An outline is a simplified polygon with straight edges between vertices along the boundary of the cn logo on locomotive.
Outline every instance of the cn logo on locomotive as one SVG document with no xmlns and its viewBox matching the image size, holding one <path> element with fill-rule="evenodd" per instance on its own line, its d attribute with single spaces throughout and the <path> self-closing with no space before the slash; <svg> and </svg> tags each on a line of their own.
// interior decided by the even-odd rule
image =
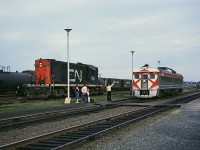
<svg viewBox="0 0 200 150">
<path fill-rule="evenodd" d="M 78 70 L 72 69 L 69 70 L 70 74 L 70 81 L 72 82 L 76 82 L 76 79 L 80 80 L 78 81 L 81 82 L 82 80 L 82 71 L 81 69 L 79 73 L 78 74 Z"/>
</svg>

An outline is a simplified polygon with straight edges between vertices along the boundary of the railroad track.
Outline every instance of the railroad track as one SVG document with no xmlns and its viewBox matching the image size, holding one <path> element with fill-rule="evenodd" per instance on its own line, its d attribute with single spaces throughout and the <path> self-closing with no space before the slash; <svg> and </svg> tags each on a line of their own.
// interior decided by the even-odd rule
<svg viewBox="0 0 200 150">
<path fill-rule="evenodd" d="M 46 120 L 56 118 L 65 116 L 65 117 L 73 114 L 77 114 L 81 112 L 84 112 L 97 111 L 104 108 L 101 107 L 101 105 L 91 105 L 93 106 L 89 106 L 74 108 L 68 109 L 56 111 L 52 111 L 43 113 L 39 113 L 35 114 L 27 115 L 16 117 L 9 118 L 3 119 L 0 120 L 0 129 L 8 128 L 12 127 L 12 128 L 17 126 L 20 125 L 28 125 L 28 124 Z"/>
<path fill-rule="evenodd" d="M 28 123 L 31 123 L 36 122 L 53 118 L 58 117 L 60 117 L 68 115 L 75 114 L 81 112 L 87 112 L 100 109 L 101 106 L 97 106 L 93 105 L 92 107 L 88 106 L 89 107 L 82 107 L 71 109 L 65 110 L 53 111 L 42 113 L 35 114 L 29 115 L 20 116 L 16 117 L 1 119 L 0 122 L 0 129 L 3 128 L 14 127 L 18 125 L 22 125 L 24 124 L 28 125 Z M 147 103 L 155 100 L 153 99 L 147 99 L 143 100 L 139 99 L 135 99 L 125 98 L 127 99 L 123 99 L 112 101 L 115 102 L 122 102 L 127 103 L 125 102 L 143 103 Z M 122 105 L 120 104 L 116 104 L 112 103 L 110 104 L 106 104 L 106 106 L 116 107 L 116 105 Z"/>
<path fill-rule="evenodd" d="M 62 117 L 66 117 L 71 115 L 88 113 L 89 112 L 93 112 L 102 110 L 106 108 L 112 108 L 120 106 L 119 102 L 129 101 L 131 99 L 122 99 L 124 100 L 119 100 L 113 101 L 115 102 L 110 104 L 103 106 L 105 105 L 93 105 L 80 107 L 76 108 L 72 108 L 63 110 L 53 111 L 46 112 L 34 114 L 21 116 L 8 118 L 2 119 L 0 119 L 0 129 L 14 128 L 18 126 L 23 126 L 39 122 L 44 121 L 55 118 L 57 119 Z"/>
<path fill-rule="evenodd" d="M 195 95 L 187 97 L 180 98 L 165 104 L 148 107 L 141 110 L 135 111 L 131 111 L 121 114 L 116 115 L 111 117 L 107 117 L 103 119 L 87 123 L 69 128 L 64 129 L 54 132 L 49 133 L 47 134 L 17 142 L 10 144 L 1 146 L 0 149 L 41 149 L 39 150 L 48 149 L 68 149 L 72 147 L 87 141 L 103 135 L 113 131 L 117 129 L 128 125 L 133 122 L 152 115 L 169 109 L 171 108 L 180 106 L 180 104 L 190 101 L 199 97 L 200 97 L 200 94 L 195 94 Z"/>
</svg>

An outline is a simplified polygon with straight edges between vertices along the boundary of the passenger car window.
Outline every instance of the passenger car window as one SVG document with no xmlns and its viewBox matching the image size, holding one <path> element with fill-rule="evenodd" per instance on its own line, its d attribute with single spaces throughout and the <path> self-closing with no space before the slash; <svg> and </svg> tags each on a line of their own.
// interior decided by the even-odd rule
<svg viewBox="0 0 200 150">
<path fill-rule="evenodd" d="M 148 79 L 148 74 L 142 74 L 142 79 Z"/>
</svg>

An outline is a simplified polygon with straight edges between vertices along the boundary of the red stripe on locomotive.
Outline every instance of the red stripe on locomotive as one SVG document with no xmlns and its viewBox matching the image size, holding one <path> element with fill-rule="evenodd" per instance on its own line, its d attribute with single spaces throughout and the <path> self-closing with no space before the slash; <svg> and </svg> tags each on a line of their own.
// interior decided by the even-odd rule
<svg viewBox="0 0 200 150">
<path fill-rule="evenodd" d="M 142 78 L 138 79 L 135 83 L 133 80 L 133 84 L 135 88 L 140 89 L 138 85 L 137 85 L 139 81 L 140 83 L 141 79 Z"/>
<path fill-rule="evenodd" d="M 183 79 L 183 76 L 172 75 L 163 73 L 160 73 L 160 77 L 168 77 L 172 78 Z"/>
<path fill-rule="evenodd" d="M 152 85 L 149 89 L 149 90 L 155 88 L 153 87 L 158 86 L 158 80 L 157 78 L 155 82 L 150 79 L 149 77 L 148 79 L 152 84 Z"/>
</svg>

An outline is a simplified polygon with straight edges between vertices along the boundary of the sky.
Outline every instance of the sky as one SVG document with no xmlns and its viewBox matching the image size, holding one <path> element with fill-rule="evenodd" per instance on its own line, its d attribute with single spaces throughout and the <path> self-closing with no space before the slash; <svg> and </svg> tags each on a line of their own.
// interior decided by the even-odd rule
<svg viewBox="0 0 200 150">
<path fill-rule="evenodd" d="M 160 61 L 160 66 L 168 67 L 183 75 L 185 81 L 200 81 L 200 16 L 200 0 L 0 0 L 0 65 L 5 66 L 10 66 L 12 71 L 34 70 L 34 61 L 39 58 L 54 59 L 62 61 L 67 61 L 67 33 L 64 29 L 69 28 L 73 29 L 69 32 L 69 40 L 70 62 L 76 63 L 79 62 L 93 65 L 99 68 L 99 73 L 102 77 L 126 79 L 131 79 L 132 65 L 132 59 L 133 57 L 133 68 L 139 68 L 145 64 L 148 64 L 153 67 L 158 67 L 158 61 Z M 132 57 L 131 51 L 135 51 Z"/>
</svg>

